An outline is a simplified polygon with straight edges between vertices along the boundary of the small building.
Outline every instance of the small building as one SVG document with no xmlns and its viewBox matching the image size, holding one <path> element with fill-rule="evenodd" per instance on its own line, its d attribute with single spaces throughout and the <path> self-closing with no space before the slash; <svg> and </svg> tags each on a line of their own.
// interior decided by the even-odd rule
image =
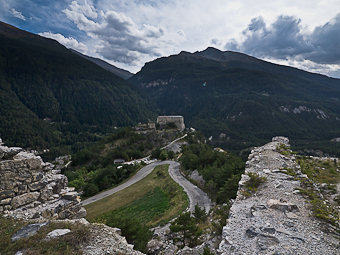
<svg viewBox="0 0 340 255">
<path fill-rule="evenodd" d="M 123 159 L 115 159 L 114 162 L 114 164 L 121 164 L 125 163 L 125 160 Z"/>
<path fill-rule="evenodd" d="M 180 131 L 184 131 L 185 127 L 184 121 L 184 117 L 182 116 L 158 116 L 157 121 L 157 125 L 158 123 L 160 127 L 163 127 L 169 124 L 173 123 Z"/>
</svg>

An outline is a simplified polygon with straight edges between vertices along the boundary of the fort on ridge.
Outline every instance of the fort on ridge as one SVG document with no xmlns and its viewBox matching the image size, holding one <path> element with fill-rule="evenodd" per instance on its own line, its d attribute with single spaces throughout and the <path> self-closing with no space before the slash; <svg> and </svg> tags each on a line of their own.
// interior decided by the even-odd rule
<svg viewBox="0 0 340 255">
<path fill-rule="evenodd" d="M 157 119 L 157 125 L 158 123 L 161 127 L 164 126 L 165 126 L 171 123 L 175 124 L 177 128 L 181 131 L 184 131 L 185 127 L 184 121 L 184 117 L 182 116 L 158 116 Z"/>
</svg>

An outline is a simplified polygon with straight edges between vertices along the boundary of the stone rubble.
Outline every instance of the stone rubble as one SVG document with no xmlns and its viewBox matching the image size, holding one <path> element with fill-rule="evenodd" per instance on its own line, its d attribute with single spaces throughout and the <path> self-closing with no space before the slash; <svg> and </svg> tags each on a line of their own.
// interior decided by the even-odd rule
<svg viewBox="0 0 340 255">
<path fill-rule="evenodd" d="M 103 224 L 90 224 L 89 230 L 91 238 L 82 248 L 84 255 L 98 255 L 109 254 L 140 255 L 144 254 L 138 251 L 133 250 L 133 245 L 127 243 L 125 237 L 122 237 L 120 229 L 116 228 L 112 228 L 107 226 Z"/>
<path fill-rule="evenodd" d="M 59 174 L 60 171 L 55 169 L 52 164 L 43 162 L 40 157 L 25 151 L 21 148 L 5 146 L 0 142 L 0 200 L 0 212 L 7 216 L 24 219 L 41 218 L 52 219 L 81 218 L 86 216 L 86 210 L 80 204 L 80 200 L 77 193 L 71 188 L 67 187 L 68 182 L 66 176 Z"/>
<path fill-rule="evenodd" d="M 16 219 L 23 219 L 27 221 L 27 225 L 22 228 L 12 236 L 12 242 L 34 235 L 44 226 L 52 222 L 64 222 L 78 225 L 82 224 L 88 226 L 89 236 L 88 240 L 81 246 L 83 254 L 94 255 L 110 254 L 143 255 L 143 253 L 133 250 L 133 245 L 127 243 L 125 237 L 121 236 L 121 231 L 116 228 L 112 228 L 102 224 L 91 224 L 85 219 L 86 211 L 80 204 L 80 198 L 73 188 L 67 187 L 68 181 L 66 176 L 60 174 L 62 166 L 66 162 L 70 162 L 70 156 L 60 157 L 57 166 L 43 162 L 41 158 L 32 153 L 28 153 L 21 148 L 11 148 L 4 146 L 0 137 L 0 213 L 5 217 L 12 217 Z M 56 229 L 47 234 L 46 239 L 57 238 L 71 232 L 69 229 Z M 26 254 L 26 251 L 19 251 L 15 254 Z"/>
<path fill-rule="evenodd" d="M 239 183 L 240 187 L 236 198 L 230 210 L 230 214 L 226 225 L 223 229 L 222 238 L 219 248 L 219 252 L 224 255 L 250 255 L 263 254 L 267 255 L 292 254 L 301 255 L 305 254 L 314 255 L 332 255 L 339 254 L 339 240 L 334 235 L 322 231 L 321 227 L 328 224 L 313 218 L 308 207 L 308 202 L 299 193 L 300 183 L 282 169 L 293 169 L 298 177 L 307 177 L 301 174 L 300 167 L 296 162 L 293 155 L 282 155 L 276 150 L 280 145 L 289 148 L 289 142 L 288 138 L 282 137 L 274 137 L 271 142 L 261 147 L 256 148 L 252 151 L 246 164 L 246 170 Z M 244 197 L 244 185 L 249 178 L 248 173 L 254 173 L 267 178 L 266 182 L 262 184 L 257 191 L 248 198 Z"/>
</svg>

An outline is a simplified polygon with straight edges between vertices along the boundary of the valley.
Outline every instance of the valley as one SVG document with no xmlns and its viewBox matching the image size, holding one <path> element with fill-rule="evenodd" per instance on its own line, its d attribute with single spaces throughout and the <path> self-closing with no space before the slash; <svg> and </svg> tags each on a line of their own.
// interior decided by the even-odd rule
<svg viewBox="0 0 340 255">
<path fill-rule="evenodd" d="M 182 51 L 178 54 L 162 56 L 158 54 L 135 73 L 117 67 L 99 58 L 86 55 L 43 36 L 25 31 L 0 21 L 0 234 L 0 255 L 5 254 L 82 254 L 97 255 L 108 254 L 165 255 L 294 254 L 337 255 L 340 248 L 340 164 L 340 79 L 269 62 L 243 53 L 211 47 L 195 52 Z M 121 27 L 135 28 L 128 19 L 121 18 Z M 152 29 L 144 36 L 156 37 L 157 31 Z M 88 16 L 97 17 L 90 8 L 84 8 Z M 136 45 L 129 58 L 139 56 L 135 51 Z M 99 52 L 104 49 L 103 45 L 95 49 Z"/>
</svg>

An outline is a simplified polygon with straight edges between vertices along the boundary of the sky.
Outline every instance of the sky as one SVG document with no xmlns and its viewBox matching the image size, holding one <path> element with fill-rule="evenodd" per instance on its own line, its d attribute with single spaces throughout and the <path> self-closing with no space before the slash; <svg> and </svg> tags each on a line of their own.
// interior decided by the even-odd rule
<svg viewBox="0 0 340 255">
<path fill-rule="evenodd" d="M 110 63 L 133 72 L 138 72 L 145 63 L 160 57 L 176 54 L 182 51 L 201 51 L 209 47 L 214 47 L 224 51 L 229 50 L 242 52 L 275 63 L 293 66 L 302 69 L 327 75 L 333 77 L 340 78 L 340 0 L 255 0 L 108 0 L 0 0 L 0 20 L 33 33 L 57 40 L 68 48 L 72 48 L 84 54 L 103 59 Z"/>
</svg>

